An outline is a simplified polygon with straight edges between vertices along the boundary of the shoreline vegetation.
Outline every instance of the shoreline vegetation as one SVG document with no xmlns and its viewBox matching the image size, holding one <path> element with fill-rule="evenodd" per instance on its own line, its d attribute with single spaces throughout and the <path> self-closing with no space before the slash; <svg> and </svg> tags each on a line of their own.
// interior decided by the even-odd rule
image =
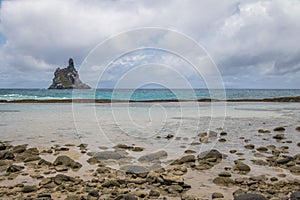
<svg viewBox="0 0 300 200">
<path fill-rule="evenodd" d="M 296 96 L 292 97 L 281 97 L 275 98 L 253 99 L 234 99 L 222 100 L 206 98 L 195 100 L 183 100 L 177 99 L 155 100 L 121 100 L 99 99 L 45 99 L 41 100 L 33 99 L 9 100 L 5 100 L 1 98 L 0 103 L 145 103 L 160 102 L 164 103 L 165 102 L 214 102 L 300 102 L 300 96 Z"/>
</svg>

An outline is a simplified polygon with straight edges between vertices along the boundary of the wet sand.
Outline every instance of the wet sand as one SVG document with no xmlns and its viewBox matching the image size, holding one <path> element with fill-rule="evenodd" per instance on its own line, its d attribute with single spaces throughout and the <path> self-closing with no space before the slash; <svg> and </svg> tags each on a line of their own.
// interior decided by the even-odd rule
<svg viewBox="0 0 300 200">
<path fill-rule="evenodd" d="M 88 104 L 81 104 L 77 110 L 82 116 L 73 119 L 74 110 L 66 104 L 45 104 L 41 105 L 33 104 L 0 104 L 1 131 L 2 141 L 0 145 L 0 195 L 2 199 L 25 199 L 29 197 L 43 199 L 74 199 L 81 197 L 87 199 L 164 199 L 210 199 L 219 195 L 220 199 L 231 199 L 243 193 L 258 193 L 269 199 L 288 199 L 291 194 L 300 190 L 300 142 L 299 104 L 285 103 L 232 103 L 227 106 L 227 112 L 223 127 L 218 126 L 218 123 L 209 127 L 210 107 L 205 103 L 200 105 L 201 115 L 198 119 L 190 105 L 184 105 L 182 116 L 176 104 L 166 103 L 165 108 L 167 116 L 163 124 L 161 109 L 143 103 L 134 105 L 132 109 L 133 121 L 143 127 L 133 127 L 132 122 L 122 116 L 127 110 L 123 110 L 123 104 L 118 105 L 114 110 L 120 118 L 110 115 L 111 108 L 107 105 L 100 105 L 95 108 L 96 119 L 89 118 Z M 148 124 L 147 118 L 140 114 L 149 109 L 153 124 Z M 100 131 L 91 125 L 96 122 L 100 123 L 106 139 L 103 139 Z M 222 113 L 217 113 L 216 118 L 222 122 Z M 142 137 L 136 137 L 139 131 L 143 133 Z M 212 131 L 205 135 L 208 127 Z"/>
</svg>

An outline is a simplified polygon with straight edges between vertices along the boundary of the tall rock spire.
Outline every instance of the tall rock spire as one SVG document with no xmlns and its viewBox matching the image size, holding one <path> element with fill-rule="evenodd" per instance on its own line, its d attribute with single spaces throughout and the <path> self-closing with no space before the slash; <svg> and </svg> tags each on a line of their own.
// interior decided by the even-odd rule
<svg viewBox="0 0 300 200">
<path fill-rule="evenodd" d="M 70 58 L 69 61 L 69 65 L 65 68 L 62 69 L 58 68 L 56 70 L 54 74 L 53 82 L 51 86 L 47 89 L 91 89 L 91 87 L 84 83 L 79 79 L 79 75 L 77 71 L 74 66 L 74 63 L 72 58 Z"/>
</svg>

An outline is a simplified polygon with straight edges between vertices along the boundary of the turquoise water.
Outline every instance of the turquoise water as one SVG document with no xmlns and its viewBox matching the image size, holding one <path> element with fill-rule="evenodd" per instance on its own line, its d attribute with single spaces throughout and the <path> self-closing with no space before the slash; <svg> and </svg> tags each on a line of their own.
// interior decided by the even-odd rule
<svg viewBox="0 0 300 200">
<path fill-rule="evenodd" d="M 116 90 L 108 89 L 84 90 L 76 91 L 76 95 L 74 95 L 72 90 L 58 90 L 36 89 L 0 89 L 0 100 L 11 100 L 34 99 L 38 100 L 51 99 L 70 99 L 74 98 L 91 99 L 95 98 L 98 99 L 130 100 L 169 100 L 173 99 L 190 100 L 210 98 L 210 92 L 206 89 L 197 89 L 193 90 L 179 89 L 172 90 L 164 89 L 142 89 L 132 90 L 122 89 Z M 300 96 L 300 89 L 226 89 L 226 99 L 257 99 L 272 98 L 281 97 Z M 216 93 L 222 93 L 222 91 L 215 90 Z"/>
</svg>

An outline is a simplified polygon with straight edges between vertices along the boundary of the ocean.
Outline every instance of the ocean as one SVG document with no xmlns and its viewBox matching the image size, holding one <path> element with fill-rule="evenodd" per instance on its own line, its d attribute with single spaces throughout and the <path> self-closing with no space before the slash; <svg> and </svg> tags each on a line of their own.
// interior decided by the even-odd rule
<svg viewBox="0 0 300 200">
<path fill-rule="evenodd" d="M 75 96 L 72 90 L 58 90 L 36 89 L 0 89 L 0 100 L 15 100 L 32 99 L 39 100 L 58 99 L 56 100 L 77 98 L 86 99 L 96 99 L 119 100 L 132 100 L 136 101 L 149 100 L 175 100 L 173 99 L 188 100 L 202 99 L 211 98 L 209 89 L 197 89 L 193 90 L 187 89 L 140 89 L 135 90 L 125 89 L 119 89 L 115 90 L 111 89 L 82 90 L 76 90 L 76 94 Z M 245 99 L 259 99 L 272 98 L 285 97 L 300 96 L 300 89 L 226 89 L 225 92 L 227 101 L 228 100 Z M 214 92 L 222 94 L 222 91 L 220 90 L 214 90 Z M 225 96 L 220 95 L 222 99 Z"/>
</svg>

